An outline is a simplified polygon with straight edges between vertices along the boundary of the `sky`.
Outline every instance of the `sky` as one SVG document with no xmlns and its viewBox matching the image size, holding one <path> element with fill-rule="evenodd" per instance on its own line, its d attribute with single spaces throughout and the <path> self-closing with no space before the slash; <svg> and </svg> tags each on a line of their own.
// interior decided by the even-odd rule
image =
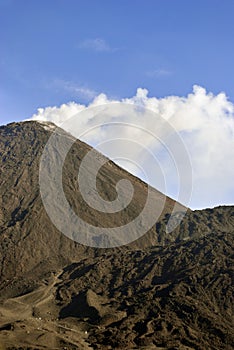
<svg viewBox="0 0 234 350">
<path fill-rule="evenodd" d="M 234 2 L 230 0 L 120 0 L 116 1 L 112 0 L 0 0 L 0 36 L 1 44 L 0 67 L 0 124 L 32 118 L 51 121 L 59 123 L 75 112 L 90 105 L 99 105 L 104 102 L 117 101 L 136 103 L 142 103 L 170 121 L 177 130 L 183 135 L 192 160 L 194 173 L 194 193 L 191 206 L 197 208 L 222 204 L 232 204 L 234 200 L 234 189 L 232 183 L 234 172 L 232 168 L 234 157 L 233 151 L 234 85 L 234 20 Z M 99 129 L 101 141 L 103 136 Z"/>
</svg>

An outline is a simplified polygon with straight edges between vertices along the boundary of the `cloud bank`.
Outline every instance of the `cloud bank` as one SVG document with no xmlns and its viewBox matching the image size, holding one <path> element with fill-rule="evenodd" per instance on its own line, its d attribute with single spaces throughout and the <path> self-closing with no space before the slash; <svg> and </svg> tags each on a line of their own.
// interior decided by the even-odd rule
<svg viewBox="0 0 234 350">
<path fill-rule="evenodd" d="M 53 122 L 59 126 L 67 120 L 77 114 L 77 122 L 84 127 L 87 123 L 87 130 L 90 126 L 90 121 L 94 116 L 86 114 L 86 119 L 79 117 L 79 112 L 84 111 L 89 107 L 94 107 L 109 103 L 119 102 L 142 106 L 154 112 L 156 118 L 151 121 L 153 126 L 159 116 L 170 122 L 170 123 L 182 137 L 190 156 L 193 172 L 193 189 L 190 207 L 195 208 L 211 207 L 222 204 L 233 204 L 234 198 L 234 104 L 229 101 L 224 92 L 216 95 L 209 93 L 202 87 L 195 85 L 192 92 L 185 97 L 175 96 L 170 96 L 162 98 L 149 97 L 146 89 L 138 88 L 135 96 L 117 101 L 109 99 L 105 94 L 97 95 L 88 106 L 83 104 L 72 102 L 56 107 L 39 108 L 36 114 L 32 116 L 31 120 L 48 121 Z M 154 151 L 156 148 L 148 134 L 134 132 L 128 128 L 117 130 L 109 130 L 101 127 L 84 136 L 83 140 L 93 146 L 105 140 L 106 136 L 116 138 L 120 135 L 131 139 L 140 140 L 147 147 Z M 167 184 L 166 193 L 175 198 L 177 192 L 174 175 L 176 169 L 167 157 L 158 155 L 165 175 Z M 143 178 L 145 177 L 134 164 L 122 160 L 118 162 L 132 173 Z M 103 124 L 121 119 L 116 113 L 103 116 Z M 154 171 L 152 163 L 145 159 L 143 168 Z M 161 184 L 157 180 L 157 173 L 155 173 L 155 180 L 152 185 L 162 190 Z M 144 125 L 147 123 L 142 116 L 142 126 L 150 130 L 151 125 Z M 135 152 L 135 159 L 138 160 L 141 156 L 140 152 Z M 109 154 L 105 152 L 107 156 L 111 156 L 112 149 Z M 132 119 L 130 114 L 128 121 Z"/>
</svg>

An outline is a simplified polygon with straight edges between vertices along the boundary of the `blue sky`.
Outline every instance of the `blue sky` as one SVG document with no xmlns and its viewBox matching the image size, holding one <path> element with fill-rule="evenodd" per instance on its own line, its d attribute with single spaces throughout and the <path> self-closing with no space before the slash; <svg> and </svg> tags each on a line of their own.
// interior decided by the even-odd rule
<svg viewBox="0 0 234 350">
<path fill-rule="evenodd" d="M 138 87 L 148 88 L 150 96 L 164 97 L 170 95 L 184 96 L 191 92 L 193 84 L 197 84 L 216 94 L 223 90 L 232 102 L 234 99 L 234 20 L 234 0 L 228 0 L 143 0 L 120 0 L 116 1 L 110 0 L 0 0 L 1 47 L 0 66 L 0 124 L 28 118 L 40 107 L 58 105 L 72 100 L 87 104 L 96 94 L 104 92 L 109 96 L 117 99 L 133 96 Z"/>
</svg>

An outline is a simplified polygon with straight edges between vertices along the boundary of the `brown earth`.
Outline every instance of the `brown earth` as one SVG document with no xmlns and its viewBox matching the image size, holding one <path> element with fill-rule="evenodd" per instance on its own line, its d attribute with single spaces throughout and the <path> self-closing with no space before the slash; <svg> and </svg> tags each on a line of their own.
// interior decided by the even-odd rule
<svg viewBox="0 0 234 350">
<path fill-rule="evenodd" d="M 172 349 L 232 349 L 234 345 L 233 318 L 233 253 L 234 207 L 221 207 L 199 211 L 188 211 L 181 224 L 169 235 L 165 228 L 174 204 L 173 199 L 167 198 L 165 208 L 160 218 L 150 231 L 141 238 L 127 246 L 109 249 L 90 248 L 74 242 L 59 232 L 50 221 L 42 205 L 38 182 L 38 173 L 41 154 L 51 132 L 50 124 L 44 125 L 36 122 L 12 123 L 0 128 L 0 316 L 0 349 Z M 147 192 L 147 185 L 109 161 L 99 172 L 97 187 L 103 198 L 112 200 L 116 197 L 115 184 L 123 177 L 131 181 L 135 190 L 133 200 L 122 214 L 106 215 L 95 212 L 87 206 L 80 195 L 76 180 L 80 161 L 91 148 L 78 140 L 65 160 L 63 185 L 66 195 L 74 210 L 80 213 L 84 220 L 97 226 L 108 227 L 127 223 L 137 216 L 144 206 Z M 155 196 L 155 209 L 164 196 L 154 189 Z M 179 212 L 172 217 L 175 223 L 182 214 Z M 61 131 L 66 143 L 67 134 Z"/>
</svg>

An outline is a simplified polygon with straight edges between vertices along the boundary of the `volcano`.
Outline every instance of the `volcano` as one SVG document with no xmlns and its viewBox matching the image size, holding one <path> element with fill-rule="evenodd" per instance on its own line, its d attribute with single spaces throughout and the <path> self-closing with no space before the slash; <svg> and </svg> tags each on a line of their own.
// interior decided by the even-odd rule
<svg viewBox="0 0 234 350">
<path fill-rule="evenodd" d="M 221 206 L 217 208 L 193 211 L 176 202 L 127 172 L 102 155 L 95 151 L 96 157 L 104 161 L 97 174 L 96 183 L 98 194 L 105 201 L 115 201 L 117 196 L 116 185 L 120 180 L 125 179 L 132 183 L 134 192 L 131 202 L 121 210 L 114 212 L 100 211 L 87 204 L 81 193 L 77 178 L 82 161 L 92 148 L 79 140 L 74 140 L 65 158 L 62 170 L 62 189 L 72 211 L 88 224 L 72 235 L 69 225 L 64 224 L 63 233 L 58 229 L 45 207 L 46 198 L 42 198 L 40 184 L 40 168 L 44 150 L 52 134 L 57 130 L 62 147 L 54 150 L 53 163 L 62 158 L 61 151 L 73 137 L 62 129 L 56 129 L 55 124 L 29 121 L 0 127 L 0 326 L 0 349 L 172 349 L 233 349 L 234 344 L 233 319 L 233 254 L 234 206 Z M 93 235 L 91 226 L 107 232 L 116 227 L 126 226 L 139 216 L 146 204 L 149 191 L 153 195 L 148 216 L 157 215 L 157 220 L 144 234 L 138 235 L 132 230 L 127 231 L 129 243 L 117 238 L 115 246 L 111 245 L 107 234 Z M 52 216 L 64 223 L 67 212 L 55 202 L 56 212 L 52 211 Z M 56 177 L 49 163 L 47 167 L 48 187 L 54 188 L 48 179 Z M 91 165 L 87 170 L 87 184 L 94 170 Z M 175 225 L 174 230 L 168 230 L 168 225 Z M 85 236 L 87 244 L 80 238 Z"/>
</svg>

